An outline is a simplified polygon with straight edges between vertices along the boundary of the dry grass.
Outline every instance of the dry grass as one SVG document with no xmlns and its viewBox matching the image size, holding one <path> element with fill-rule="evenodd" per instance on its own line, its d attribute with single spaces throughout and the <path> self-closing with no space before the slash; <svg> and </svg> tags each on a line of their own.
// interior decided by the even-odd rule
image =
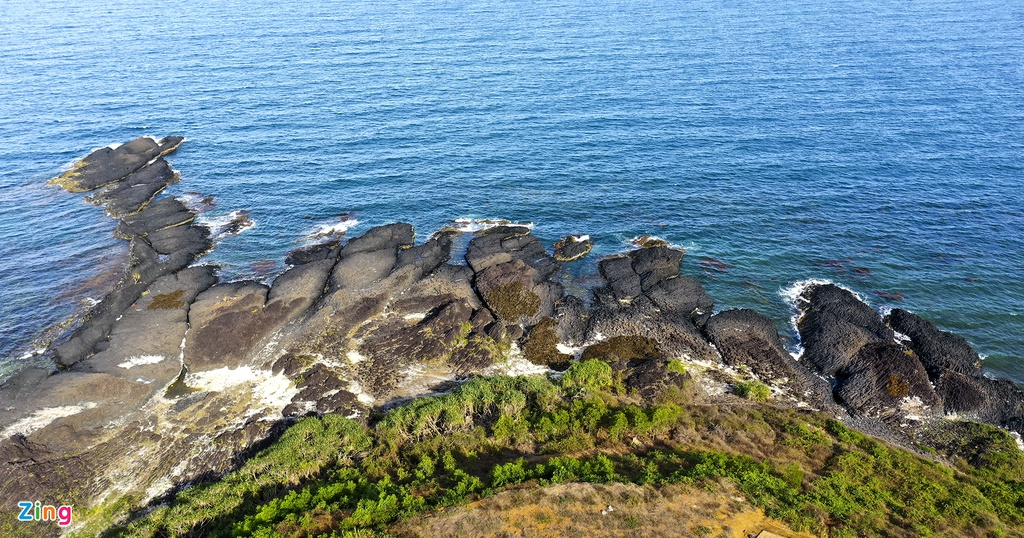
<svg viewBox="0 0 1024 538">
<path fill-rule="evenodd" d="M 715 491 L 679 486 L 668 486 L 657 489 L 629 484 L 609 484 L 569 483 L 534 490 L 520 489 L 505 492 L 468 505 L 430 513 L 403 521 L 391 527 L 388 531 L 399 536 L 418 537 L 522 536 L 539 537 L 665 537 L 743 538 L 766 529 L 788 538 L 809 538 L 814 535 L 792 531 L 782 523 L 765 516 L 762 511 L 746 502 L 741 494 L 728 484 L 718 484 Z M 611 505 L 613 510 L 602 515 L 601 511 Z"/>
</svg>

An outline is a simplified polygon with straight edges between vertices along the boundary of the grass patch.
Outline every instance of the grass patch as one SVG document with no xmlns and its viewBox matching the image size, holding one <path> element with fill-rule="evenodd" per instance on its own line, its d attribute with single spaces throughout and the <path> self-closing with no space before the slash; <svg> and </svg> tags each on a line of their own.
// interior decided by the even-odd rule
<svg viewBox="0 0 1024 538">
<path fill-rule="evenodd" d="M 646 404 L 622 394 L 607 362 L 592 360 L 574 364 L 558 382 L 536 377 L 473 378 L 449 394 L 419 399 L 388 412 L 370 427 L 335 415 L 299 420 L 280 440 L 219 481 L 186 489 L 168 503 L 126 525 L 109 530 L 108 536 L 344 536 L 348 533 L 385 532 L 396 522 L 415 515 L 477 500 L 511 488 L 532 488 L 576 482 L 633 484 L 658 488 L 679 485 L 715 488 L 724 483 L 744 494 L 746 501 L 793 528 L 836 537 L 873 536 L 1024 536 L 1018 529 L 1024 528 L 1024 455 L 986 425 L 955 433 L 973 435 L 978 442 L 960 444 L 962 466 L 953 468 L 919 458 L 863 435 L 824 414 L 757 405 L 728 408 L 689 402 Z"/>
</svg>

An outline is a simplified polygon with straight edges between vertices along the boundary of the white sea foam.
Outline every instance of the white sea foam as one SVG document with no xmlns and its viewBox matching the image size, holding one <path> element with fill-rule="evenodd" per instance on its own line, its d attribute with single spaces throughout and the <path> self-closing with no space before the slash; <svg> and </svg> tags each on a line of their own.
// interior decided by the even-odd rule
<svg viewBox="0 0 1024 538">
<path fill-rule="evenodd" d="M 313 230 L 306 235 L 310 239 L 316 239 L 334 236 L 344 235 L 350 229 L 360 224 L 359 219 L 348 219 L 332 224 L 320 224 Z"/>
<path fill-rule="evenodd" d="M 118 364 L 119 367 L 127 369 L 137 366 L 160 363 L 167 358 L 161 355 L 143 355 L 141 356 L 135 356 L 130 358 L 126 361 Z"/>
<path fill-rule="evenodd" d="M 368 358 L 363 355 L 357 350 L 351 350 L 347 352 L 346 357 L 351 364 L 357 364 L 366 360 Z"/>
<path fill-rule="evenodd" d="M 85 410 L 95 408 L 97 404 L 93 402 L 89 402 L 79 405 L 72 405 L 44 408 L 36 411 L 31 415 L 20 420 L 9 426 L 0 433 L 0 438 L 6 438 L 12 435 L 19 434 L 27 436 L 47 426 L 55 420 L 77 414 Z"/>
<path fill-rule="evenodd" d="M 798 327 L 798 321 L 804 309 L 804 301 L 801 296 L 807 289 L 813 286 L 831 284 L 838 285 L 828 280 L 818 279 L 808 279 L 792 283 L 788 286 L 779 289 L 779 294 L 783 300 L 791 309 L 793 313 L 790 318 L 790 326 L 792 335 L 795 343 L 788 350 L 792 357 L 797 361 L 803 353 L 804 349 L 801 343 Z M 855 295 L 859 300 L 863 300 L 860 296 L 848 288 L 842 287 Z"/>
<path fill-rule="evenodd" d="M 373 396 L 365 392 L 362 387 L 361 384 L 354 380 L 350 380 L 347 390 L 353 394 L 359 402 L 368 405 L 372 405 L 376 400 Z"/>
<path fill-rule="evenodd" d="M 225 215 L 209 217 L 202 217 L 196 220 L 201 225 L 207 227 L 214 238 L 225 236 L 237 235 L 256 226 L 256 221 L 252 219 L 247 211 L 241 210 L 235 210 Z M 237 223 L 237 229 L 234 229 Z"/>
<path fill-rule="evenodd" d="M 506 360 L 492 365 L 483 370 L 483 375 L 503 375 L 508 376 L 541 375 L 548 374 L 552 372 L 550 368 L 546 366 L 537 365 L 525 359 L 517 345 L 513 343 L 512 348 Z"/>
<path fill-rule="evenodd" d="M 453 227 L 462 232 L 470 233 L 471 232 L 476 232 L 503 225 L 514 226 L 521 226 L 533 229 L 535 225 L 531 222 L 513 222 L 503 219 L 482 219 L 460 218 L 453 221 Z"/>
</svg>

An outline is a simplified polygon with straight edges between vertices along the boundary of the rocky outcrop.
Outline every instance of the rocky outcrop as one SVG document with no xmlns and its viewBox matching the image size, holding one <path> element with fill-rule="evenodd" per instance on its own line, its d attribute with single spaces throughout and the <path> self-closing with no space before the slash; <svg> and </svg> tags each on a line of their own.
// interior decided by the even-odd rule
<svg viewBox="0 0 1024 538">
<path fill-rule="evenodd" d="M 684 253 L 658 241 L 597 262 L 603 282 L 587 296 L 566 293 L 561 262 L 580 258 L 591 246 L 585 240 L 562 241 L 551 254 L 527 227 L 502 224 L 477 233 L 468 243 L 464 260 L 452 260 L 454 230 L 446 230 L 417 245 L 415 230 L 406 222 L 378 226 L 345 241 L 338 237 L 288 253 L 289 268 L 270 282 L 220 282 L 213 267 L 193 264 L 213 246 L 208 229 L 194 224 L 195 213 L 180 201 L 159 195 L 177 176 L 163 157 L 182 141 L 173 136 L 160 141 L 141 139 L 91 154 L 54 182 L 76 192 L 95 191 L 89 198 L 119 222 L 114 234 L 130 243 L 126 274 L 67 340 L 52 350 L 60 372 L 31 367 L 0 386 L 0 504 L 61 490 L 82 515 L 100 499 L 137 508 L 170 489 L 227 471 L 289 421 L 304 414 L 337 413 L 360 420 L 409 398 L 446 390 L 469 376 L 543 368 L 561 371 L 578 359 L 607 361 L 632 396 L 650 401 L 693 388 L 678 361 L 727 366 L 761 379 L 821 409 L 900 422 L 908 413 L 941 414 L 942 410 L 1021 429 L 1021 389 L 982 377 L 977 356 L 966 343 L 914 315 L 896 310 L 885 320 L 849 292 L 834 286 L 812 286 L 801 296 L 799 330 L 805 350 L 799 363 L 788 354 L 772 321 L 751 310 L 730 310 L 712 315 L 713 302 L 697 279 L 681 274 Z M 20 526 L 35 535 L 53 531 Z"/>
<path fill-rule="evenodd" d="M 570 262 L 578 260 L 587 255 L 593 249 L 593 242 L 586 236 L 577 236 L 569 235 L 555 243 L 553 257 L 560 262 Z"/>
<path fill-rule="evenodd" d="M 902 421 L 907 416 L 935 416 L 947 413 L 973 418 L 1020 431 L 1024 422 L 1024 392 L 1010 382 L 992 380 L 983 376 L 978 355 L 963 338 L 939 330 L 930 322 L 903 310 L 893 310 L 885 319 L 849 291 L 834 285 L 811 285 L 800 296 L 798 306 L 801 310 L 798 326 L 804 348 L 802 359 L 833 381 L 836 400 L 857 415 Z"/>
<path fill-rule="evenodd" d="M 90 200 L 105 207 L 108 214 L 119 221 L 115 235 L 129 242 L 129 263 L 124 275 L 112 291 L 91 311 L 83 324 L 54 352 L 58 365 L 67 368 L 104 349 L 115 321 L 158 279 L 184 269 L 212 247 L 207 228 L 192 225 L 195 215 L 179 201 L 171 198 L 153 200 L 163 189 L 179 179 L 163 156 L 175 151 L 184 139 L 180 137 L 168 137 L 158 141 L 150 138 L 140 138 L 117 147 L 97 150 L 78 162 L 70 170 L 51 182 L 73 192 L 100 191 L 90 196 Z"/>
<path fill-rule="evenodd" d="M 1024 431 L 1024 390 L 1008 381 L 991 379 L 983 375 L 980 356 L 963 337 L 937 329 L 933 323 L 903 309 L 895 309 L 884 319 L 888 326 L 909 339 L 906 345 L 921 362 L 944 405 L 946 413 L 1000 425 L 1019 432 Z"/>
</svg>

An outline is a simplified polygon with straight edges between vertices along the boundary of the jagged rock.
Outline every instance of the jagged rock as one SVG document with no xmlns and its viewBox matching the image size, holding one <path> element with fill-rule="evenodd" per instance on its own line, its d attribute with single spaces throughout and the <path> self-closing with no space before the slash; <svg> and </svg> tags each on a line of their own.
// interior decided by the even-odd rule
<svg viewBox="0 0 1024 538">
<path fill-rule="evenodd" d="M 632 262 L 632 269 L 640 277 L 642 290 L 647 291 L 660 282 L 678 276 L 683 252 L 666 247 L 651 247 L 631 251 L 628 255 Z"/>
<path fill-rule="evenodd" d="M 304 311 L 317 301 L 325 292 L 326 285 L 334 265 L 334 261 L 330 259 L 323 259 L 294 267 L 286 271 L 274 279 L 268 295 L 268 302 L 283 301 L 292 309 L 298 312 Z"/>
<path fill-rule="evenodd" d="M 695 320 L 709 316 L 713 307 L 713 301 L 697 280 L 690 277 L 677 277 L 655 283 L 645 291 L 645 295 L 660 309 L 667 312 L 678 312 L 692 316 Z"/>
<path fill-rule="evenodd" d="M 185 225 L 194 222 L 195 214 L 186 207 L 184 203 L 174 198 L 167 197 L 156 200 L 149 204 L 140 212 L 130 215 L 121 217 L 118 225 L 115 231 L 115 235 L 123 239 L 130 240 L 136 237 L 145 237 L 151 233 L 166 228 Z"/>
<path fill-rule="evenodd" d="M 504 263 L 490 266 L 476 274 L 474 283 L 480 295 L 497 318 L 509 323 L 517 323 L 524 319 L 535 318 L 541 311 L 542 301 L 534 286 L 535 270 L 518 259 Z"/>
<path fill-rule="evenodd" d="M 641 294 L 641 280 L 634 270 L 632 260 L 627 257 L 605 258 L 599 262 L 599 272 L 606 281 L 614 299 L 621 303 L 627 303 Z"/>
<path fill-rule="evenodd" d="M 747 309 L 733 309 L 721 312 L 712 316 L 704 328 L 705 333 L 718 350 L 725 364 L 732 366 L 746 366 L 761 379 L 775 381 L 788 380 L 788 385 L 799 391 L 804 390 L 804 381 L 807 373 L 798 368 L 797 364 L 786 350 L 774 324 L 771 320 L 755 311 Z"/>
<path fill-rule="evenodd" d="M 331 289 L 336 290 L 344 288 L 352 290 L 364 289 L 375 282 L 389 275 L 397 262 L 399 249 L 410 247 L 413 243 L 413 227 L 408 224 L 400 223 L 373 228 L 362 235 L 352 239 L 342 250 L 331 277 Z"/>
<path fill-rule="evenodd" d="M 197 295 L 214 284 L 216 280 L 213 267 L 201 266 L 187 269 L 158 279 L 136 303 L 124 311 L 120 320 L 112 327 L 107 348 L 89 359 L 76 364 L 72 370 L 80 372 L 98 372 L 124 376 L 146 381 L 152 391 L 162 390 L 179 375 L 181 368 L 180 352 L 188 327 L 187 321 L 189 306 Z"/>
<path fill-rule="evenodd" d="M 894 330 L 907 336 L 911 339 L 910 347 L 914 350 L 928 371 L 933 380 L 938 379 L 946 370 L 966 375 L 980 375 L 980 358 L 978 354 L 963 337 L 937 329 L 934 324 L 914 314 L 901 309 L 893 309 L 884 321 Z"/>
<path fill-rule="evenodd" d="M 833 376 L 838 372 L 850 367 L 852 360 L 864 345 L 874 342 L 893 342 L 894 334 L 882 321 L 880 315 L 847 290 L 831 284 L 810 286 L 800 297 L 803 314 L 797 322 L 804 351 L 802 359 L 810 361 L 826 376 Z"/>
<path fill-rule="evenodd" d="M 590 313 L 581 299 L 572 295 L 565 295 L 556 306 L 554 317 L 558 324 L 557 330 L 559 340 L 573 346 L 582 345 L 586 338 L 586 334 Z"/>
<path fill-rule="evenodd" d="M 560 262 L 570 262 L 578 260 L 582 258 L 592 250 L 593 242 L 587 237 L 580 237 L 569 235 L 554 244 L 555 251 L 553 257 Z"/>
<path fill-rule="evenodd" d="M 343 239 L 339 237 L 335 237 L 328 241 L 290 251 L 287 255 L 285 261 L 287 265 L 295 266 L 329 259 L 334 260 L 340 252 L 340 247 Z"/>
<path fill-rule="evenodd" d="M 267 303 L 269 288 L 262 284 L 250 282 L 220 283 L 201 293 L 192 304 L 189 314 L 191 328 L 185 342 L 185 363 L 190 371 L 201 371 L 225 367 L 236 368 L 244 364 L 260 343 L 287 321 L 288 317 L 295 312 L 295 307 L 280 300 Z"/>
<path fill-rule="evenodd" d="M 898 416 L 902 402 L 909 398 L 917 399 L 932 414 L 941 412 L 941 402 L 929 382 L 927 374 L 917 358 L 894 345 L 882 343 L 873 343 L 862 347 L 849 367 L 838 373 L 838 383 L 835 390 L 838 400 L 859 415 L 881 417 Z"/>
<path fill-rule="evenodd" d="M 547 256 L 545 250 L 530 232 L 529 228 L 516 226 L 499 226 L 483 231 L 481 235 L 470 241 L 465 258 L 471 268 L 478 273 L 492 266 L 507 263 L 517 259 L 529 265 L 538 260 Z"/>
</svg>

